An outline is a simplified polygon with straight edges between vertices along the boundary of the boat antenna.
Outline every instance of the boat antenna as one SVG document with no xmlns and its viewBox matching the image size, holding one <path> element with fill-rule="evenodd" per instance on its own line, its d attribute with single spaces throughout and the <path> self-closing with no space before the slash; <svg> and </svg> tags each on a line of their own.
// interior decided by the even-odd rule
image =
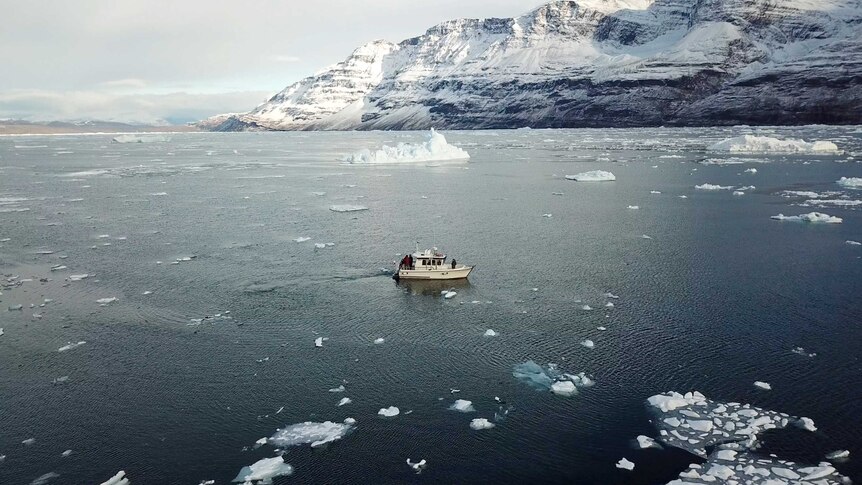
<svg viewBox="0 0 862 485">
<path fill-rule="evenodd" d="M 419 243 L 420 242 L 416 241 L 416 251 L 418 254 L 419 250 Z"/>
</svg>

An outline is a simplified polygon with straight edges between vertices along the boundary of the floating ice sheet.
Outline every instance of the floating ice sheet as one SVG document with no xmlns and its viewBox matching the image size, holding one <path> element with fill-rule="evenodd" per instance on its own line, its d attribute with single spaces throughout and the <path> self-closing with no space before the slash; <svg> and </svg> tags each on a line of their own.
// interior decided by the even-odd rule
<svg viewBox="0 0 862 485">
<path fill-rule="evenodd" d="M 697 185 L 696 184 L 695 189 L 702 190 L 731 190 L 735 187 L 731 186 L 724 186 L 706 183 L 705 184 Z"/>
<path fill-rule="evenodd" d="M 121 471 L 117 472 L 114 476 L 109 479 L 100 485 L 129 485 L 130 483 L 129 479 L 125 477 L 125 472 L 121 470 Z"/>
<path fill-rule="evenodd" d="M 728 484 L 763 485 L 813 484 L 820 485 L 839 485 L 849 483 L 846 478 L 842 476 L 826 461 L 815 466 L 798 464 L 793 462 L 771 457 L 765 457 L 743 450 L 739 451 L 722 447 L 710 455 L 704 464 L 691 464 L 688 469 L 679 474 L 679 478 L 668 483 L 668 485 Z"/>
<path fill-rule="evenodd" d="M 845 188 L 854 189 L 862 189 L 862 177 L 841 177 L 836 183 Z"/>
<path fill-rule="evenodd" d="M 369 208 L 365 206 L 361 205 L 342 204 L 338 205 L 331 205 L 330 210 L 334 212 L 355 212 L 360 211 L 369 210 Z"/>
<path fill-rule="evenodd" d="M 817 223 L 842 223 L 843 219 L 835 216 L 831 216 L 827 214 L 818 212 L 809 212 L 811 213 L 802 214 L 795 216 L 786 216 L 782 214 L 779 214 L 775 216 L 771 216 L 771 219 L 782 221 Z"/>
<path fill-rule="evenodd" d="M 242 468 L 233 482 L 247 484 L 251 484 L 256 482 L 262 484 L 271 484 L 273 478 L 280 476 L 287 476 L 293 474 L 293 467 L 283 461 L 282 457 L 278 456 L 276 457 L 262 459 L 251 465 Z"/>
<path fill-rule="evenodd" d="M 489 429 L 495 427 L 495 424 L 491 422 L 485 418 L 474 418 L 470 424 L 470 428 L 474 430 L 480 430 Z"/>
<path fill-rule="evenodd" d="M 451 410 L 457 411 L 465 413 L 475 412 L 475 409 L 470 400 L 457 399 L 449 408 Z"/>
<path fill-rule="evenodd" d="M 344 422 L 338 423 L 329 421 L 321 422 L 306 422 L 290 425 L 284 428 L 278 429 L 274 435 L 267 439 L 267 443 L 275 446 L 282 447 L 299 446 L 307 444 L 314 448 L 339 440 L 352 431 L 355 427 L 356 420 L 348 417 Z"/>
<path fill-rule="evenodd" d="M 595 382 L 583 372 L 576 374 L 565 373 L 559 370 L 556 364 L 549 364 L 544 368 L 533 361 L 528 361 L 523 363 L 515 365 L 513 369 L 513 376 L 517 379 L 539 390 L 544 390 L 554 392 L 555 394 L 569 396 L 576 394 L 576 390 L 593 386 Z"/>
</svg>

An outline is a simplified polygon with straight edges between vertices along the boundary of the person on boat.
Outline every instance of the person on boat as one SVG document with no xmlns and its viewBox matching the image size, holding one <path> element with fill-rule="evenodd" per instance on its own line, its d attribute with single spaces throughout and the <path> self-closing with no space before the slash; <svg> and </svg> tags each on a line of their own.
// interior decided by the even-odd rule
<svg viewBox="0 0 862 485">
<path fill-rule="evenodd" d="M 406 269 L 413 269 L 413 260 L 412 256 L 408 254 L 406 257 Z"/>
<path fill-rule="evenodd" d="M 407 269 L 409 265 L 409 255 L 405 255 L 402 259 L 400 263 L 400 269 Z"/>
<path fill-rule="evenodd" d="M 456 267 L 456 261 L 453 257 L 451 264 L 452 269 L 455 269 Z"/>
</svg>

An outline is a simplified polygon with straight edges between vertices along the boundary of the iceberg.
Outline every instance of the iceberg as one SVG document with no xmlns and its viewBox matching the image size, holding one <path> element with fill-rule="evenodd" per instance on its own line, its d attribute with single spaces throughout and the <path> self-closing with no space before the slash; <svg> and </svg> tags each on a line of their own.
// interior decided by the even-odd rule
<svg viewBox="0 0 862 485">
<path fill-rule="evenodd" d="M 118 298 L 114 297 L 109 297 L 105 298 L 102 298 L 95 301 L 101 306 L 106 306 L 111 303 L 118 301 Z"/>
<path fill-rule="evenodd" d="M 793 483 L 815 483 L 819 485 L 837 485 L 850 483 L 847 478 L 837 473 L 836 469 L 827 462 L 822 462 L 817 466 L 807 466 L 769 456 L 756 455 L 746 450 L 732 449 L 737 444 L 721 445 L 718 450 L 711 454 L 705 463 L 689 465 L 688 469 L 679 474 L 679 478 L 668 483 L 668 485 L 692 485 L 724 483 L 731 484 L 762 484 L 777 485 Z"/>
<path fill-rule="evenodd" d="M 85 344 L 87 342 L 85 341 L 80 341 L 76 343 L 70 342 L 63 346 L 58 349 L 58 352 L 62 352 L 73 349 L 80 346 Z"/>
<path fill-rule="evenodd" d="M 555 364 L 549 364 L 544 368 L 540 366 L 533 361 L 528 361 L 514 366 L 513 373 L 513 377 L 539 390 L 550 391 L 557 395 L 570 396 L 577 394 L 577 389 L 592 387 L 596 383 L 584 373 L 574 374 L 564 373 L 559 370 Z"/>
<path fill-rule="evenodd" d="M 294 242 L 299 243 L 305 242 L 311 240 L 311 238 L 309 237 L 299 237 L 294 239 Z"/>
<path fill-rule="evenodd" d="M 634 463 L 625 458 L 620 459 L 616 464 L 616 468 L 628 470 L 630 471 L 634 469 L 635 465 Z"/>
<path fill-rule="evenodd" d="M 392 417 L 396 416 L 400 414 L 399 407 L 391 406 L 387 408 L 382 408 L 378 411 L 378 415 L 384 417 Z"/>
<path fill-rule="evenodd" d="M 498 333 L 492 329 L 487 329 L 483 335 L 483 336 L 488 337 L 494 337 L 498 336 Z"/>
<path fill-rule="evenodd" d="M 696 185 L 694 189 L 703 190 L 731 190 L 735 187 L 731 186 L 724 186 L 705 183 L 706 184 Z"/>
<path fill-rule="evenodd" d="M 565 175 L 565 179 L 581 182 L 615 181 L 616 179 L 615 175 L 611 172 L 599 170 L 590 171 L 581 173 L 574 175 Z"/>
<path fill-rule="evenodd" d="M 385 339 L 383 338 L 376 338 L 373 343 L 376 345 L 379 345 L 385 343 Z"/>
<path fill-rule="evenodd" d="M 467 161 L 470 157 L 467 152 L 448 143 L 443 135 L 432 128 L 426 141 L 422 143 L 400 143 L 394 147 L 384 145 L 381 149 L 374 151 L 365 149 L 345 157 L 343 161 L 352 164 L 393 164 L 450 161 Z"/>
<path fill-rule="evenodd" d="M 307 422 L 290 425 L 284 428 L 278 429 L 274 435 L 267 439 L 268 443 L 275 446 L 282 447 L 299 446 L 307 444 L 314 448 L 339 440 L 354 429 L 356 421 L 352 418 L 346 418 L 343 423 L 337 423 L 329 421 L 321 422 Z"/>
<path fill-rule="evenodd" d="M 251 484 L 255 482 L 262 484 L 271 484 L 274 477 L 287 476 L 293 474 L 293 467 L 283 461 L 282 457 L 278 456 L 275 457 L 262 459 L 251 465 L 242 468 L 233 482 L 236 483 Z"/>
<path fill-rule="evenodd" d="M 475 412 L 475 408 L 473 407 L 472 402 L 468 400 L 458 399 L 449 407 L 449 410 L 460 411 L 458 412 L 466 413 Z"/>
<path fill-rule="evenodd" d="M 485 418 L 474 418 L 470 424 L 470 428 L 474 430 L 480 430 L 489 429 L 495 427 L 495 424 L 489 421 Z"/>
<path fill-rule="evenodd" d="M 122 135 L 119 135 L 111 139 L 115 143 L 119 143 L 123 144 L 130 143 L 150 143 L 169 142 L 172 138 L 162 135 L 145 135 L 126 134 Z"/>
<path fill-rule="evenodd" d="M 772 388 L 770 384 L 766 382 L 758 381 L 754 381 L 754 386 L 760 389 L 765 390 L 772 390 Z"/>
<path fill-rule="evenodd" d="M 837 154 L 841 153 L 834 143 L 827 141 L 806 142 L 800 139 L 789 139 L 783 140 L 765 136 L 744 135 L 737 137 L 729 138 L 709 146 L 706 150 L 717 152 L 748 153 L 824 153 Z"/>
<path fill-rule="evenodd" d="M 345 397 L 344 396 L 337 404 L 338 408 L 339 407 L 350 404 L 352 403 L 352 399 Z"/>
<path fill-rule="evenodd" d="M 44 485 L 55 478 L 58 478 L 60 475 L 55 472 L 49 472 L 38 477 L 29 483 L 32 485 Z"/>
<path fill-rule="evenodd" d="M 356 205 L 345 204 L 341 205 L 331 205 L 330 210 L 334 212 L 353 212 L 360 211 L 369 210 L 369 208 L 361 205 Z"/>
<path fill-rule="evenodd" d="M 643 449 L 652 448 L 660 448 L 660 447 L 653 438 L 643 435 L 639 435 L 636 439 L 639 448 Z"/>
<path fill-rule="evenodd" d="M 841 177 L 836 183 L 840 185 L 845 188 L 854 189 L 862 189 L 862 177 Z"/>
<path fill-rule="evenodd" d="M 841 461 L 845 460 L 849 458 L 850 452 L 847 450 L 837 450 L 824 455 L 829 460 L 836 460 Z"/>
<path fill-rule="evenodd" d="M 595 345 L 593 341 L 589 339 L 582 341 L 580 344 L 585 347 L 591 349 L 595 347 Z"/>
<path fill-rule="evenodd" d="M 406 462 L 412 469 L 416 471 L 417 474 L 421 473 L 423 469 L 427 466 L 427 462 L 424 458 L 419 461 L 414 463 L 408 458 Z"/>
<path fill-rule="evenodd" d="M 844 219 L 837 217 L 828 215 L 828 214 L 816 212 L 811 212 L 806 214 L 802 214 L 797 216 L 786 216 L 782 214 L 771 216 L 771 219 L 782 221 L 800 222 L 819 223 L 842 223 Z"/>
</svg>

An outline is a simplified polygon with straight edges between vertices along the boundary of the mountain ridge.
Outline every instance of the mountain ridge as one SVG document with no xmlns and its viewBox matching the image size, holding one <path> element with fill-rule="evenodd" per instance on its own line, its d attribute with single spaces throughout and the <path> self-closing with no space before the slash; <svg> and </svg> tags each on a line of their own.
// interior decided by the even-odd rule
<svg viewBox="0 0 862 485">
<path fill-rule="evenodd" d="M 856 0 L 556 0 L 515 18 L 457 19 L 436 24 L 421 35 L 395 43 L 379 39 L 358 47 L 347 59 L 291 85 L 249 113 L 211 118 L 198 126 L 217 131 L 280 130 L 426 129 L 432 127 L 451 129 L 689 125 L 847 123 L 862 123 L 862 4 Z"/>
</svg>

